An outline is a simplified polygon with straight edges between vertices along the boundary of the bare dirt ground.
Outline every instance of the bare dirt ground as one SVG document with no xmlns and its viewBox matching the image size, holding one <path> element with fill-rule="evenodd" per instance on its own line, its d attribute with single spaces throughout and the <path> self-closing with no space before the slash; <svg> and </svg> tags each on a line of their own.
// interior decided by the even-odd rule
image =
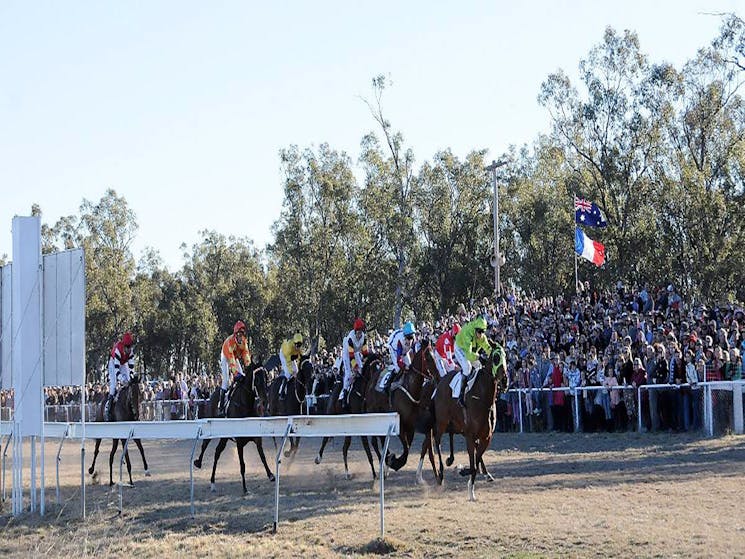
<svg viewBox="0 0 745 559">
<path fill-rule="evenodd" d="M 61 465 L 63 507 L 54 504 L 54 444 L 47 446 L 47 518 L 27 514 L 15 519 L 10 516 L 10 501 L 4 503 L 0 518 L 0 557 L 52 556 L 139 557 L 338 557 L 387 555 L 398 557 L 743 557 L 745 548 L 745 437 L 727 437 L 708 440 L 681 435 L 628 433 L 603 435 L 561 434 L 530 435 L 497 434 L 484 460 L 497 481 L 477 480 L 475 504 L 467 501 L 466 482 L 453 467 L 446 472 L 444 488 L 436 488 L 425 462 L 426 487 L 414 484 L 418 450 L 402 471 L 391 473 L 386 481 L 386 538 L 379 541 L 379 494 L 358 441 L 349 456 L 353 480 L 345 480 L 339 442 L 328 447 L 322 465 L 313 464 L 320 440 L 304 440 L 292 464 L 283 463 L 278 534 L 271 534 L 275 486 L 266 479 L 252 443 L 246 449 L 249 495 L 242 497 L 235 445 L 230 443 L 217 469 L 217 493 L 210 493 L 209 480 L 214 443 L 205 455 L 205 466 L 195 474 L 196 517 L 191 518 L 189 500 L 189 442 L 144 443 L 153 476 L 145 479 L 139 457 L 133 454 L 134 488 L 124 488 L 124 516 L 116 518 L 117 492 L 108 490 L 108 447 L 99 457 L 100 478 L 105 484 L 88 485 L 88 520 L 80 521 L 80 447 L 68 440 Z M 462 439 L 456 437 L 456 464 L 466 462 Z M 264 440 L 268 456 L 275 453 L 271 440 Z M 90 444 L 87 451 L 88 464 L 93 450 Z"/>
</svg>

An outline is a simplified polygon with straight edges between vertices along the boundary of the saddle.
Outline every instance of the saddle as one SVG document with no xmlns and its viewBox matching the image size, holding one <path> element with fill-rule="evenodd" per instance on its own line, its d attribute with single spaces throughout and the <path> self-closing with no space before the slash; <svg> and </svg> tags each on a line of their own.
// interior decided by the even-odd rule
<svg viewBox="0 0 745 559">
<path fill-rule="evenodd" d="M 402 372 L 396 373 L 394 367 L 390 366 L 385 368 L 380 371 L 376 380 L 375 390 L 380 393 L 392 392 L 402 385 Z"/>
</svg>

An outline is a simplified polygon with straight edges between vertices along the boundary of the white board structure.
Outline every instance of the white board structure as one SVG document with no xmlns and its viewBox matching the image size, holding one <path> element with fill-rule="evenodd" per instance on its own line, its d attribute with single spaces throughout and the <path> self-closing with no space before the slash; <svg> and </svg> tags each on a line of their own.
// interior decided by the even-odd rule
<svg viewBox="0 0 745 559">
<path fill-rule="evenodd" d="M 45 386 L 61 386 L 84 385 L 85 372 L 85 262 L 83 249 L 74 249 L 43 256 L 43 382 Z"/>
<path fill-rule="evenodd" d="M 12 280 L 12 265 L 8 264 L 0 268 L 0 390 L 8 390 L 12 385 L 12 376 L 11 372 L 12 340 L 11 318 L 12 314 L 12 296 L 11 292 Z"/>
<path fill-rule="evenodd" d="M 14 420 L 20 430 L 21 437 L 42 435 L 43 423 L 42 354 L 41 303 L 41 225 L 39 216 L 15 216 L 13 220 L 12 310 L 11 316 L 12 346 L 12 361 L 11 370 L 14 393 Z"/>
</svg>

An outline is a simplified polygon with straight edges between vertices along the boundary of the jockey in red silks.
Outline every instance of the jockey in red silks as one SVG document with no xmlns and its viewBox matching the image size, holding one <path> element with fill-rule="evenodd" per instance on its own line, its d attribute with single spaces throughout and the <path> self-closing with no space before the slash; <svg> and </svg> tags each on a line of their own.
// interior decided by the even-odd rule
<svg viewBox="0 0 745 559">
<path fill-rule="evenodd" d="M 111 408 L 116 394 L 117 380 L 123 385 L 129 384 L 130 374 L 134 368 L 133 345 L 133 336 L 130 332 L 126 332 L 119 341 L 115 343 L 111 351 L 108 364 L 109 384 L 109 394 L 104 407 L 104 421 L 111 421 Z"/>
<path fill-rule="evenodd" d="M 454 352 L 455 338 L 460 331 L 460 325 L 455 321 L 451 328 L 442 333 L 438 338 L 435 345 L 435 360 L 437 368 L 441 378 L 445 376 L 450 372 L 456 370 L 457 366 L 454 359 Z"/>
</svg>

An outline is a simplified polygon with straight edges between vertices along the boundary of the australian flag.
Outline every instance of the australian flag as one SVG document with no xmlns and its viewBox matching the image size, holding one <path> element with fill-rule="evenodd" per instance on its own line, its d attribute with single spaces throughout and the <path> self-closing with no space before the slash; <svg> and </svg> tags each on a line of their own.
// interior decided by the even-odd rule
<svg viewBox="0 0 745 559">
<path fill-rule="evenodd" d="M 576 224 L 594 227 L 607 227 L 607 222 L 600 208 L 595 204 L 583 198 L 575 197 L 575 218 Z"/>
</svg>

